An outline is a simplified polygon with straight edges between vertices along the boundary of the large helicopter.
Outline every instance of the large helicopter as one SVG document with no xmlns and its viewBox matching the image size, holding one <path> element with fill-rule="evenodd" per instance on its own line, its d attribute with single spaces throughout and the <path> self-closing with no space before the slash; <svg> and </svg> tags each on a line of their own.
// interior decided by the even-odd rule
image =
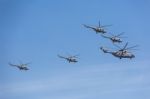
<svg viewBox="0 0 150 99">
<path fill-rule="evenodd" d="M 120 49 L 116 51 L 109 51 L 108 49 L 101 47 L 99 48 L 105 53 L 109 53 L 116 57 L 121 58 L 119 59 L 125 58 L 129 58 L 130 59 L 135 58 L 135 55 L 132 53 L 128 51 L 138 46 L 136 45 L 131 47 L 127 47 L 128 43 L 127 42 L 123 48 L 121 48 L 118 46 L 116 46 Z"/>
<path fill-rule="evenodd" d="M 84 26 L 84 27 L 93 29 L 96 33 L 102 33 L 102 34 L 106 33 L 106 30 L 104 28 L 112 25 L 107 25 L 101 26 L 100 21 L 99 22 L 99 26 L 94 27 L 83 24 Z"/>
<path fill-rule="evenodd" d="M 124 32 L 121 33 L 117 35 L 115 35 L 108 33 L 112 36 L 100 35 L 103 37 L 109 39 L 114 43 L 122 43 L 123 42 L 121 38 L 124 38 L 120 36 L 124 34 Z"/>
<path fill-rule="evenodd" d="M 59 55 L 57 56 L 60 58 L 66 59 L 70 64 L 71 62 L 74 63 L 79 62 L 77 60 L 77 56 L 79 55 L 70 56 L 66 57 Z"/>
<path fill-rule="evenodd" d="M 31 63 L 27 63 L 23 64 L 21 63 L 16 65 L 16 64 L 9 63 L 10 66 L 14 66 L 18 68 L 20 70 L 28 70 L 30 69 L 26 66 Z"/>
</svg>

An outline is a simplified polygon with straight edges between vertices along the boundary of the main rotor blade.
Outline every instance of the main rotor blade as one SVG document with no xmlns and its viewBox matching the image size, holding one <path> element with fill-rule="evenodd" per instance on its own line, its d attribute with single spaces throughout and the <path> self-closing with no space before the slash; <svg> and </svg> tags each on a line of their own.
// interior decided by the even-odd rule
<svg viewBox="0 0 150 99">
<path fill-rule="evenodd" d="M 29 62 L 25 64 L 22 65 L 27 66 L 29 64 L 31 64 L 31 62 Z"/>
<path fill-rule="evenodd" d="M 113 45 L 120 49 L 122 49 L 122 48 L 118 46 L 114 43 L 113 44 Z"/>
<path fill-rule="evenodd" d="M 133 51 L 138 50 L 140 49 L 138 49 L 126 49 L 129 50 L 135 50 Z"/>
<path fill-rule="evenodd" d="M 119 37 L 120 38 L 129 38 L 127 37 L 123 37 L 125 36 L 121 37 L 123 36 Z"/>
<path fill-rule="evenodd" d="M 11 66 L 19 67 L 18 66 L 20 65 L 11 64 L 13 63 L 7 63 Z"/>
<path fill-rule="evenodd" d="M 95 29 L 94 27 L 83 24 L 84 27 L 88 28 Z"/>
<path fill-rule="evenodd" d="M 100 20 L 99 22 L 99 27 L 101 27 Z"/>
<path fill-rule="evenodd" d="M 102 37 L 107 38 L 112 38 L 107 36 L 101 34 Z"/>
<path fill-rule="evenodd" d="M 121 33 L 115 36 L 116 37 L 118 37 L 124 34 L 124 32 Z"/>
<path fill-rule="evenodd" d="M 114 37 L 115 37 L 115 35 L 111 33 L 107 33 L 109 34 Z"/>
<path fill-rule="evenodd" d="M 108 27 L 113 25 L 102 25 L 104 26 L 100 26 L 103 27 Z"/>
<path fill-rule="evenodd" d="M 60 55 L 56 55 L 60 58 L 62 58 L 66 59 L 67 58 Z"/>
<path fill-rule="evenodd" d="M 122 50 L 125 50 L 128 44 L 128 41 L 123 48 Z"/>
<path fill-rule="evenodd" d="M 72 56 L 69 57 L 74 58 L 79 58 L 76 56 L 79 56 L 79 54 Z"/>
<path fill-rule="evenodd" d="M 132 49 L 139 46 L 137 45 L 134 46 L 126 48 L 126 49 L 130 50 L 128 49 Z"/>
</svg>

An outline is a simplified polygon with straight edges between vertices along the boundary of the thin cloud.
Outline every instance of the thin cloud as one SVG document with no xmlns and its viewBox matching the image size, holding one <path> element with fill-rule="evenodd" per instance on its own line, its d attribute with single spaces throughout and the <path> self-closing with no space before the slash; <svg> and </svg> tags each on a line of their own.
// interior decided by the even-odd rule
<svg viewBox="0 0 150 99">
<path fill-rule="evenodd" d="M 124 73 L 124 71 L 138 69 L 138 70 L 142 69 L 145 70 L 150 67 L 148 67 L 149 62 L 146 63 L 144 62 L 145 65 L 143 67 L 143 62 L 139 62 L 138 64 L 135 64 L 131 66 L 120 66 L 120 64 L 106 64 L 102 66 L 104 67 L 94 66 L 87 66 L 87 68 L 83 68 L 79 71 L 74 71 L 69 74 L 59 75 L 50 79 L 42 79 L 24 82 L 16 83 L 18 82 L 14 83 L 1 84 L 2 87 L 0 89 L 0 95 L 3 96 L 11 94 L 22 95 L 24 94 L 41 93 L 47 92 L 52 93 L 59 93 L 64 92 L 73 93 L 76 95 L 78 95 L 82 93 L 83 95 L 88 93 L 88 92 L 92 93 L 90 95 L 94 94 L 95 90 L 100 93 L 103 94 L 118 93 L 135 91 L 150 90 L 150 88 L 146 86 L 150 84 L 150 80 L 146 79 L 148 78 L 150 74 L 146 72 L 141 74 L 131 76 Z"/>
</svg>

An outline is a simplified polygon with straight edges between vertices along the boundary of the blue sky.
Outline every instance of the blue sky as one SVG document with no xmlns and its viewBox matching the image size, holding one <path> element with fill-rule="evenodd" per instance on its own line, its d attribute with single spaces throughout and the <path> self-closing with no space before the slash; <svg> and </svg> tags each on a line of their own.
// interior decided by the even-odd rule
<svg viewBox="0 0 150 99">
<path fill-rule="evenodd" d="M 148 99 L 150 98 L 150 82 L 149 78 L 150 74 L 150 61 L 149 63 L 150 55 L 149 51 L 150 49 L 149 42 L 150 30 L 149 26 L 150 20 L 150 0 L 144 0 L 139 1 L 135 0 L 65 0 L 0 0 L 0 41 L 1 47 L 0 56 L 0 99 L 14 99 L 18 98 L 25 99 L 96 99 Z M 124 36 L 126 36 L 122 45 L 129 41 L 129 46 L 139 44 L 138 50 L 133 52 L 136 56 L 136 58 L 132 60 L 126 59 L 120 60 L 108 54 L 105 54 L 99 50 L 99 46 L 105 46 L 114 49 L 116 49 L 109 40 L 103 38 L 91 30 L 84 28 L 81 24 L 93 25 L 97 25 L 99 20 L 105 25 L 109 24 L 113 24 L 113 26 L 107 28 L 107 31 L 116 34 L 123 32 L 125 32 Z M 76 64 L 70 64 L 57 57 L 57 54 L 67 55 L 70 54 L 79 54 L 79 62 Z M 9 61 L 18 65 L 19 61 L 32 63 L 29 65 L 30 71 L 20 71 L 16 68 L 10 67 L 8 64 Z"/>
</svg>

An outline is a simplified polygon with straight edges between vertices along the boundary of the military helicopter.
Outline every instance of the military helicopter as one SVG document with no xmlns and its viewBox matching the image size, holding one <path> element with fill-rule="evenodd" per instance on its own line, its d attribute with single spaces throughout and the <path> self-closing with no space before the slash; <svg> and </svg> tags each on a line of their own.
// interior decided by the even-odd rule
<svg viewBox="0 0 150 99">
<path fill-rule="evenodd" d="M 60 58 L 66 59 L 70 64 L 71 62 L 74 63 L 79 62 L 77 60 L 77 56 L 79 55 L 77 55 L 66 57 L 59 55 L 57 56 Z"/>
<path fill-rule="evenodd" d="M 23 64 L 21 63 L 17 65 L 15 64 L 9 63 L 10 66 L 14 66 L 18 68 L 20 70 L 25 70 L 25 71 L 30 69 L 26 66 L 31 63 L 27 63 Z"/>
<path fill-rule="evenodd" d="M 99 26 L 95 27 L 90 26 L 83 24 L 84 27 L 93 29 L 96 33 L 97 34 L 98 33 L 102 33 L 102 34 L 106 33 L 106 30 L 104 28 L 109 26 L 113 26 L 111 25 L 107 25 L 101 26 L 100 21 L 99 22 Z"/>
<path fill-rule="evenodd" d="M 130 47 L 127 48 L 128 43 L 127 42 L 123 48 L 121 48 L 117 46 L 119 49 L 120 50 L 114 51 L 110 51 L 107 49 L 103 47 L 100 47 L 101 50 L 105 53 L 109 53 L 116 57 L 121 58 L 119 59 L 125 58 L 129 58 L 130 59 L 135 58 L 135 55 L 133 53 L 129 52 L 129 50 L 134 48 L 138 46 L 137 45 Z"/>
<path fill-rule="evenodd" d="M 103 37 L 109 39 L 114 43 L 122 43 L 123 42 L 121 38 L 124 38 L 120 36 L 124 34 L 124 32 L 121 33 L 117 35 L 115 35 L 108 33 L 112 36 L 100 35 Z"/>
</svg>

